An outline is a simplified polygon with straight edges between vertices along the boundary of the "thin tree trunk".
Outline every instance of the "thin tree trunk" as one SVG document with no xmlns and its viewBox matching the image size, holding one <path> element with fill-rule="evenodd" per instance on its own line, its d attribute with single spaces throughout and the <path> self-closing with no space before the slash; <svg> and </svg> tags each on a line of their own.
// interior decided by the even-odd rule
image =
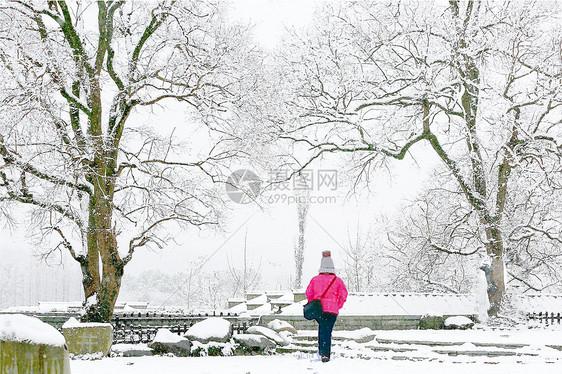
<svg viewBox="0 0 562 374">
<path fill-rule="evenodd" d="M 296 289 L 302 288 L 302 279 L 304 258 L 305 240 L 306 221 L 309 208 L 309 191 L 307 189 L 302 193 L 295 194 L 297 201 L 298 234 L 299 233 L 297 246 L 295 248 L 295 260 L 296 276 L 294 285 Z"/>
</svg>

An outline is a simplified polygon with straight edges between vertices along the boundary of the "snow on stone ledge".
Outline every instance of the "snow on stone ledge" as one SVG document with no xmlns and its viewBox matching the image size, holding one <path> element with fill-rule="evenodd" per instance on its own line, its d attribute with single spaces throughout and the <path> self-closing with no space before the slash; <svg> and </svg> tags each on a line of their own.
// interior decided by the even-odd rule
<svg viewBox="0 0 562 374">
<path fill-rule="evenodd" d="M 229 312 L 234 313 L 243 313 L 247 312 L 247 306 L 245 302 L 243 302 L 239 304 L 234 306 L 228 310 Z"/>
<path fill-rule="evenodd" d="M 89 322 L 83 323 L 85 322 L 79 322 L 76 318 L 72 317 L 71 316 L 62 326 L 63 329 L 79 328 L 84 327 L 94 327 L 111 326 L 111 324 L 109 323 L 101 323 Z"/>
<path fill-rule="evenodd" d="M 248 313 L 252 315 L 268 315 L 272 313 L 272 308 L 271 303 L 265 303 L 265 304 L 252 310 L 249 310 Z"/>
<path fill-rule="evenodd" d="M 302 315 L 303 313 L 303 307 L 307 302 L 307 300 L 303 300 L 295 303 L 283 308 L 281 314 L 284 315 Z"/>
<path fill-rule="evenodd" d="M 13 315 L 0 315 L 0 340 L 7 341 L 24 342 L 34 344 L 40 344 L 59 347 L 64 346 L 66 342 L 64 336 L 54 327 L 43 322 L 36 318 L 14 313 Z"/>
</svg>

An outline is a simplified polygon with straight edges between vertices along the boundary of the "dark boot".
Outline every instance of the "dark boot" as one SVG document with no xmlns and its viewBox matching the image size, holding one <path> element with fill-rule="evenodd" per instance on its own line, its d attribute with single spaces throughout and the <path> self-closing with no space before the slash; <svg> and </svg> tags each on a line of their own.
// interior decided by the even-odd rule
<svg viewBox="0 0 562 374">
<path fill-rule="evenodd" d="M 322 362 L 326 362 L 330 361 L 330 355 L 323 355 L 321 356 L 321 360 Z"/>
</svg>

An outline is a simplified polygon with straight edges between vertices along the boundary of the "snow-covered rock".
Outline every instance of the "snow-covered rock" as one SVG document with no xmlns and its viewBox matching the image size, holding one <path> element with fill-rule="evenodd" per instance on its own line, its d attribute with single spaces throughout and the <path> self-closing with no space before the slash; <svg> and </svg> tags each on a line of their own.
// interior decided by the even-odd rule
<svg viewBox="0 0 562 374">
<path fill-rule="evenodd" d="M 274 349 L 276 346 L 275 342 L 274 342 L 262 335 L 252 334 L 239 334 L 234 337 L 234 340 L 237 342 L 245 345 L 252 348 L 257 348 L 263 350 Z"/>
<path fill-rule="evenodd" d="M 149 348 L 153 349 L 155 353 L 162 354 L 172 353 L 176 356 L 181 357 L 186 357 L 190 355 L 191 351 L 191 344 L 188 339 L 177 334 L 173 333 L 170 330 L 162 328 L 164 329 L 159 329 L 156 335 L 153 340 L 149 345 Z"/>
<path fill-rule="evenodd" d="M 222 318 L 212 317 L 195 324 L 188 330 L 184 336 L 191 340 L 207 343 L 210 341 L 221 342 L 225 342 L 229 341 L 232 335 L 232 331 L 230 322 Z"/>
<path fill-rule="evenodd" d="M 286 340 L 276 332 L 274 330 L 261 326 L 251 326 L 251 327 L 247 329 L 246 333 L 249 334 L 255 334 L 262 335 L 278 344 L 278 345 L 285 346 L 289 344 L 289 341 Z"/>
<path fill-rule="evenodd" d="M 473 327 L 474 326 L 474 322 L 469 318 L 464 316 L 455 316 L 453 317 L 449 317 L 446 319 L 444 324 L 446 329 L 468 329 Z"/>
<path fill-rule="evenodd" d="M 268 323 L 267 327 L 272 330 L 278 333 L 282 331 L 288 331 L 294 334 L 297 334 L 297 330 L 289 323 L 278 319 L 275 319 Z"/>
<path fill-rule="evenodd" d="M 4 341 L 21 342 L 36 344 L 40 344 L 59 347 L 64 347 L 66 342 L 64 336 L 54 327 L 43 322 L 37 318 L 27 316 L 18 314 L 12 315 L 0 315 L 0 340 Z"/>
<path fill-rule="evenodd" d="M 70 374 L 70 367 L 69 353 L 66 346 L 64 337 L 53 327 L 35 318 L 17 314 L 15 315 L 0 315 L 0 373 L 31 373 L 54 374 Z"/>
<path fill-rule="evenodd" d="M 114 344 L 111 349 L 112 356 L 132 357 L 136 357 L 151 356 L 154 354 L 154 350 L 148 347 L 148 345 L 140 343 L 142 344 Z"/>
</svg>

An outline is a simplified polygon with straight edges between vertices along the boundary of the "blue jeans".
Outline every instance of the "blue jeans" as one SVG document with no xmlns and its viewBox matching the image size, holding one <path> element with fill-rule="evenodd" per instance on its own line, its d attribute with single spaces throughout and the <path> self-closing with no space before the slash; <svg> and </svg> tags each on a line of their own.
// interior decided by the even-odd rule
<svg viewBox="0 0 562 374">
<path fill-rule="evenodd" d="M 318 325 L 319 323 L 318 335 L 319 355 L 324 356 L 329 356 L 331 352 L 331 340 L 333 327 L 335 323 L 337 318 L 337 314 L 328 313 L 324 313 L 317 319 Z"/>
</svg>

